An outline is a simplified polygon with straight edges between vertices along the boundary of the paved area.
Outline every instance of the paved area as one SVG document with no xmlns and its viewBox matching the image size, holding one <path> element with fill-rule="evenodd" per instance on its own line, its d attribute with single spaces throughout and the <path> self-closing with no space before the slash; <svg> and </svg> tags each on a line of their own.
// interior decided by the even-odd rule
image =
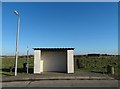
<svg viewBox="0 0 120 89">
<path fill-rule="evenodd" d="M 2 87 L 118 87 L 118 80 L 43 80 L 41 81 L 23 81 L 9 82 L 3 82 Z"/>
<path fill-rule="evenodd" d="M 92 80 L 95 79 L 93 80 L 98 79 L 96 80 L 105 79 L 115 79 L 107 76 L 108 75 L 97 73 L 93 73 L 89 72 L 91 73 L 85 72 L 77 72 L 73 74 L 61 73 L 49 72 L 45 72 L 41 74 L 20 74 L 16 76 L 12 75 L 14 76 L 3 76 L 2 79 L 3 82 L 18 81 L 28 81 L 43 80 L 84 80 L 85 79 L 90 80 L 90 79 Z"/>
</svg>

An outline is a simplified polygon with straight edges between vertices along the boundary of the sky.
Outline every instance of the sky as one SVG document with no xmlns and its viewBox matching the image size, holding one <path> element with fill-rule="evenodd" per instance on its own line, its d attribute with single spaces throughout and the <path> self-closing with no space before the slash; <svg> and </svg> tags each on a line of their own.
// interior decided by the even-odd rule
<svg viewBox="0 0 120 89">
<path fill-rule="evenodd" d="M 29 54 L 33 54 L 33 48 L 38 47 L 43 48 L 41 47 L 47 48 L 51 47 L 56 48 L 60 48 L 71 47 L 75 48 L 74 54 L 87 54 L 91 53 L 112 54 L 117 54 L 118 52 L 118 3 L 116 2 L 95 2 L 55 2 L 33 2 L 25 2 L 18 3 L 16 2 L 6 2 L 2 3 L 2 54 L 5 55 L 15 55 L 15 49 L 17 25 L 17 16 L 13 13 L 15 9 L 19 12 L 21 21 L 20 25 L 19 46 L 19 54 L 21 55 L 25 55 L 26 53 L 27 45 L 29 48 Z"/>
</svg>

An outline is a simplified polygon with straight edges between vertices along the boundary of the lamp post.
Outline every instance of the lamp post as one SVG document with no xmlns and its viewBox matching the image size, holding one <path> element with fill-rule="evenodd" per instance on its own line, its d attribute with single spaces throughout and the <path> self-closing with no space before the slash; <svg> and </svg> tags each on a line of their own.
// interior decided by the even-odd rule
<svg viewBox="0 0 120 89">
<path fill-rule="evenodd" d="M 17 31 L 16 36 L 16 51 L 15 56 L 16 56 L 15 69 L 15 77 L 17 74 L 17 67 L 18 55 L 18 41 L 19 37 L 20 25 L 20 18 L 19 13 L 15 10 L 14 9 L 14 13 L 17 17 L 18 16 Z"/>
</svg>

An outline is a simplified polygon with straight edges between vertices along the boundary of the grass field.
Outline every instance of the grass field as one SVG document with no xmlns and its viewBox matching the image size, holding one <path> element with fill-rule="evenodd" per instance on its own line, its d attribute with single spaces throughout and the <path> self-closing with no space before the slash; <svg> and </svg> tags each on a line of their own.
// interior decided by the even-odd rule
<svg viewBox="0 0 120 89">
<path fill-rule="evenodd" d="M 2 58 L 2 69 L 1 74 L 6 75 L 12 75 L 15 73 L 11 72 L 10 71 L 10 67 L 14 67 L 15 62 L 15 58 Z M 26 62 L 26 58 L 19 58 L 18 61 L 18 73 L 22 74 L 20 73 L 24 74 L 25 72 L 23 70 L 23 63 Z M 32 73 L 33 71 L 33 65 L 34 61 L 33 63 L 33 58 L 29 58 L 29 72 Z M 31 69 L 32 69 L 32 70 L 31 71 Z"/>
<path fill-rule="evenodd" d="M 15 58 L 2 58 L 2 68 L 8 68 L 12 66 L 13 67 L 15 63 Z M 23 68 L 23 63 L 27 61 L 26 60 L 25 58 L 19 58 L 18 61 L 18 68 Z M 32 68 L 33 68 L 33 58 L 29 58 L 29 67 Z"/>
<path fill-rule="evenodd" d="M 115 57 L 110 57 L 104 58 L 106 57 L 102 58 L 78 58 L 78 63 L 76 63 L 75 68 L 76 71 L 80 71 L 93 72 L 98 73 L 107 74 L 114 77 L 118 77 L 119 76 L 120 62 L 118 61 L 118 57 L 114 56 Z M 107 73 L 107 66 L 109 65 L 113 67 L 114 67 L 115 74 L 113 75 Z"/>
<path fill-rule="evenodd" d="M 107 74 L 107 65 L 110 65 L 114 67 L 115 73 L 116 74 L 112 75 L 109 76 L 118 77 L 118 67 L 119 67 L 118 65 L 120 64 L 118 60 L 118 57 L 109 57 L 107 58 L 78 58 L 78 62 L 75 66 L 75 71 L 80 71 L 80 72 L 82 71 L 87 72 L 91 72 L 100 73 Z M 15 63 L 15 58 L 2 58 L 2 69 L 1 73 L 3 74 L 10 75 L 14 73 L 10 72 L 10 67 L 13 67 Z M 23 72 L 23 63 L 27 60 L 24 58 L 19 58 L 18 61 L 18 73 L 23 73 L 23 74 L 26 72 Z M 31 58 L 29 60 L 29 69 L 30 73 L 33 73 L 33 68 L 34 64 L 33 66 L 34 59 L 32 58 Z M 79 67 L 78 65 L 79 63 Z"/>
</svg>

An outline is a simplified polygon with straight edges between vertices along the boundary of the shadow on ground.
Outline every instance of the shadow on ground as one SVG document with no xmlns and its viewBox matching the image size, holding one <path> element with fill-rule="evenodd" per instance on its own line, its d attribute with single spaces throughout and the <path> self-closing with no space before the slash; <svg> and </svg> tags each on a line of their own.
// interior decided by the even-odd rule
<svg viewBox="0 0 120 89">
<path fill-rule="evenodd" d="M 2 71 L 2 75 L 12 76 L 15 70 L 15 69 L 6 68 L 2 68 L 0 71 Z M 17 68 L 17 73 L 26 73 L 26 70 L 22 68 Z M 28 70 L 30 74 L 33 74 L 33 68 L 29 68 Z"/>
<path fill-rule="evenodd" d="M 103 72 L 97 71 L 90 71 L 94 73 L 106 74 L 107 74 L 107 72 Z"/>
</svg>

